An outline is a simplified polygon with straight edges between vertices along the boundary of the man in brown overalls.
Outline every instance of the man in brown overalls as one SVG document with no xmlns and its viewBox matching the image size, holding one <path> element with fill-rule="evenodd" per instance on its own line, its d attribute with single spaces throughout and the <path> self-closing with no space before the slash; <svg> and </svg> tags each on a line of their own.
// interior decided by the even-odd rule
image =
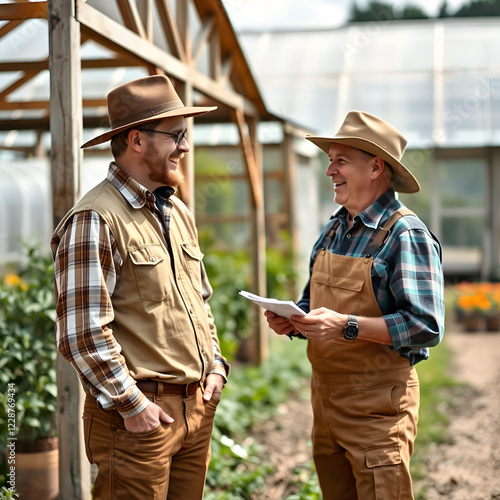
<svg viewBox="0 0 500 500">
<path fill-rule="evenodd" d="M 309 314 L 286 319 L 265 311 L 270 327 L 278 334 L 297 334 L 308 339 L 308 356 L 312 365 L 313 453 L 324 500 L 408 500 L 413 498 L 409 465 L 417 428 L 419 397 L 419 383 L 414 364 L 428 357 L 428 348 L 440 342 L 444 329 L 443 277 L 440 244 L 421 221 L 396 198 L 395 191 L 410 193 L 419 191 L 420 185 L 401 161 L 407 141 L 397 129 L 379 118 L 364 112 L 350 111 L 335 137 L 305 137 L 328 154 L 331 163 L 326 172 L 334 184 L 335 202 L 341 206 L 326 225 L 312 251 L 309 281 L 298 305 Z"/>
</svg>

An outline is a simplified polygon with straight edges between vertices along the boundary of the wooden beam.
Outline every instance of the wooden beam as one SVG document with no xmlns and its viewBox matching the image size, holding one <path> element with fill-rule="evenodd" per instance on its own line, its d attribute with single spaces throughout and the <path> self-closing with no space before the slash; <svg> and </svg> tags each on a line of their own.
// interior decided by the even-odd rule
<svg viewBox="0 0 500 500">
<path fill-rule="evenodd" d="M 252 289 L 255 293 L 262 296 L 266 296 L 266 246 L 265 217 L 263 193 L 263 178 L 261 150 L 258 144 L 255 120 L 245 121 L 245 117 L 238 110 L 234 110 L 232 114 L 238 127 L 243 158 L 247 168 L 251 201 L 251 251 L 252 273 L 253 278 Z M 252 361 L 255 365 L 259 365 L 268 358 L 268 327 L 264 316 L 259 308 L 254 307 L 254 318 L 252 322 L 254 326 L 253 336 L 254 340 Z"/>
<path fill-rule="evenodd" d="M 24 2 L 0 4 L 0 20 L 24 20 L 38 18 L 47 19 L 47 2 Z"/>
<path fill-rule="evenodd" d="M 0 28 L 0 38 L 1 38 L 11 31 L 19 26 L 24 21 L 20 20 L 16 20 L 14 21 L 10 21 L 1 27 Z M 2 19 L 1 16 L 0 19 Z"/>
<path fill-rule="evenodd" d="M 135 57 L 116 57 L 118 58 L 86 59 L 81 61 L 81 65 L 82 69 L 102 69 L 122 67 L 135 67 L 144 65 L 145 62 Z M 49 66 L 48 60 L 41 60 L 39 61 L 24 61 L 0 62 L 0 72 L 30 71 L 37 72 L 48 70 Z"/>
<path fill-rule="evenodd" d="M 187 61 L 186 52 L 184 48 L 178 28 L 176 23 L 168 0 L 156 0 L 157 9 L 166 39 L 172 53 L 175 56 L 185 63 Z"/>
<path fill-rule="evenodd" d="M 138 10 L 140 16 L 145 30 L 146 38 L 152 44 L 154 39 L 153 26 L 153 7 L 152 0 L 137 0 L 138 2 L 137 6 Z"/>
<path fill-rule="evenodd" d="M 205 46 L 215 26 L 215 21 L 211 15 L 204 20 L 201 28 L 196 37 L 195 41 L 193 45 L 193 49 L 192 58 L 193 64 L 195 67 Z"/>
<path fill-rule="evenodd" d="M 30 72 L 25 72 L 25 74 L 0 93 L 0 102 L 6 99 L 7 96 L 12 92 L 23 85 L 37 75 L 40 71 L 28 71 Z"/>
<path fill-rule="evenodd" d="M 164 69 L 168 75 L 179 80 L 192 82 L 193 88 L 203 94 L 231 108 L 238 109 L 248 116 L 254 116 L 258 113 L 255 104 L 242 95 L 229 90 L 219 83 L 189 66 L 165 51 L 141 38 L 128 29 L 122 26 L 81 0 L 77 0 L 77 17 L 86 33 L 90 34 L 93 39 L 117 52 L 128 53 L 135 55 L 151 65 Z"/>
<path fill-rule="evenodd" d="M 80 172 L 83 159 L 80 147 L 83 135 L 80 54 L 80 24 L 76 21 L 74 11 L 75 3 L 67 0 L 48 0 L 49 39 L 49 57 L 51 108 L 50 113 L 53 214 L 54 225 L 58 223 L 80 196 Z M 59 471 L 59 499 L 90 500 L 90 466 L 86 458 L 81 419 L 83 408 L 82 388 L 75 370 L 58 354 L 57 367 L 58 401 Z"/>
<path fill-rule="evenodd" d="M 142 39 L 147 39 L 147 37 L 142 20 L 134 0 L 117 0 L 117 4 L 123 19 L 125 26 L 133 31 L 139 35 Z"/>
<path fill-rule="evenodd" d="M 176 0 L 176 9 L 177 25 L 180 39 L 185 51 L 186 57 L 185 63 L 190 64 L 192 51 L 191 44 L 190 28 L 189 15 L 189 0 Z"/>
<path fill-rule="evenodd" d="M 221 65 L 221 67 L 219 75 L 219 79 L 218 81 L 220 85 L 226 86 L 231 77 L 231 73 L 233 68 L 233 59 L 231 55 L 228 55 L 224 60 Z"/>
<path fill-rule="evenodd" d="M 8 102 L 4 101 L 5 102 L 0 102 L 0 109 L 3 110 L 30 109 L 50 109 L 50 101 L 12 101 Z M 83 100 L 83 107 L 89 108 L 96 107 L 106 107 L 107 103 L 105 98 L 101 99 L 87 99 Z"/>
<path fill-rule="evenodd" d="M 243 154 L 243 156 L 247 169 L 250 187 L 251 197 L 253 207 L 261 207 L 263 203 L 262 186 L 262 181 L 255 158 L 250 137 L 244 115 L 239 110 L 235 110 L 232 112 L 233 120 L 237 125 L 240 138 L 240 143 Z"/>
<path fill-rule="evenodd" d="M 212 78 L 217 81 L 220 81 L 221 71 L 221 50 L 220 39 L 218 31 L 214 31 L 210 38 L 210 42 L 209 73 Z"/>
</svg>

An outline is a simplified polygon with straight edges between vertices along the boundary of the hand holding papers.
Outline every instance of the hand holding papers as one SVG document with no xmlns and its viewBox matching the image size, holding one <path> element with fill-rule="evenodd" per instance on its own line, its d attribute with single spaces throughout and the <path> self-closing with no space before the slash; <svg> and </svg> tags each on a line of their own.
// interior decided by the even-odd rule
<svg viewBox="0 0 500 500">
<path fill-rule="evenodd" d="M 239 291 L 240 295 L 250 300 L 261 307 L 272 312 L 273 312 L 279 316 L 289 319 L 293 315 L 305 315 L 307 314 L 292 301 L 282 301 L 275 299 L 262 297 L 246 291 Z"/>
</svg>

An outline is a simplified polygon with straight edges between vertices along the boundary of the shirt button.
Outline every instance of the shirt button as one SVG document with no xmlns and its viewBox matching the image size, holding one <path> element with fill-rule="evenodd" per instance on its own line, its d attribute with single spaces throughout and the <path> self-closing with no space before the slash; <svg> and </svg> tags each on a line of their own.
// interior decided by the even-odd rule
<svg viewBox="0 0 500 500">
<path fill-rule="evenodd" d="M 347 234 L 346 237 L 348 239 L 352 238 L 351 237 L 351 234 Z"/>
<path fill-rule="evenodd" d="M 150 258 L 151 263 L 152 262 L 155 262 L 156 260 L 156 259 L 154 256 Z"/>
</svg>

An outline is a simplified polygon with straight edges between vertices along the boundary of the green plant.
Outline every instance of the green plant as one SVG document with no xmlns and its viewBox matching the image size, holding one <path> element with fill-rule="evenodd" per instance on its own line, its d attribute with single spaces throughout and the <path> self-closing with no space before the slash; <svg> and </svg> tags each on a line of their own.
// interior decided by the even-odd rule
<svg viewBox="0 0 500 500">
<path fill-rule="evenodd" d="M 19 498 L 19 496 L 17 493 L 10 491 L 7 487 L 3 486 L 0 490 L 0 500 L 15 500 Z"/>
<path fill-rule="evenodd" d="M 14 431 L 8 424 L 8 394 L 15 406 L 10 408 L 10 418 L 13 410 L 15 414 L 15 435 L 19 439 L 18 444 L 46 437 L 53 437 L 56 433 L 56 412 L 57 394 L 55 361 L 56 353 L 54 334 L 55 309 L 53 287 L 53 270 L 51 257 L 41 257 L 34 248 L 27 248 L 27 264 L 21 268 L 17 274 L 9 273 L 0 280 L 0 381 L 3 387 L 11 388 L 10 395 L 7 390 L 2 391 L 0 410 L 0 419 L 1 447 L 5 450 L 7 431 Z"/>
<path fill-rule="evenodd" d="M 292 391 L 301 391 L 310 375 L 310 366 L 305 353 L 305 343 L 278 338 L 271 343 L 271 355 L 269 360 L 260 367 L 250 366 L 239 366 L 233 368 L 229 382 L 224 390 L 223 396 L 216 414 L 212 442 L 212 456 L 207 477 L 207 485 L 204 498 L 208 500 L 236 500 L 258 498 L 264 485 L 265 477 L 273 472 L 269 465 L 259 457 L 259 446 L 249 434 L 250 429 L 259 423 L 273 417 L 279 405 L 286 401 Z"/>
</svg>

